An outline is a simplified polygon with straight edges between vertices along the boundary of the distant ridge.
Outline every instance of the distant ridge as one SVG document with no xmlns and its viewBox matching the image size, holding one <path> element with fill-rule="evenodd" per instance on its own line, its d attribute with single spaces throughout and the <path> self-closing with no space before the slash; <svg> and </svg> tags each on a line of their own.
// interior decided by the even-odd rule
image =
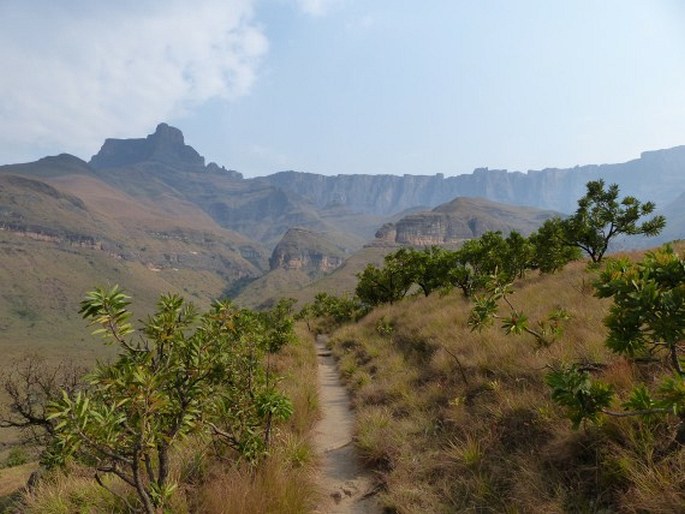
<svg viewBox="0 0 685 514">
<path fill-rule="evenodd" d="M 358 248 L 371 239 L 376 228 L 405 211 L 416 210 L 417 205 L 430 209 L 459 197 L 478 197 L 506 204 L 534 207 L 568 213 L 575 211 L 576 200 L 584 194 L 586 182 L 600 178 L 618 183 L 622 194 L 654 201 L 659 209 L 673 202 L 685 189 L 685 146 L 645 152 L 637 159 L 618 164 L 586 165 L 563 169 L 532 170 L 525 173 L 483 168 L 466 175 L 367 175 L 363 174 L 328 176 L 291 171 L 286 171 L 252 179 L 244 179 L 241 174 L 212 163 L 205 165 L 205 159 L 193 148 L 186 144 L 181 130 L 161 122 L 153 133 L 144 138 L 130 139 L 107 139 L 98 153 L 87 163 L 72 156 L 62 155 L 19 166 L 34 176 L 54 176 L 65 172 L 91 174 L 137 198 L 165 203 L 165 209 L 174 209 L 177 201 L 189 203 L 200 208 L 220 225 L 273 248 L 290 227 L 297 226 L 334 235 L 332 240 L 349 251 Z"/>
<path fill-rule="evenodd" d="M 328 176 L 292 171 L 284 171 L 261 178 L 266 182 L 289 191 L 295 191 L 319 207 L 337 204 L 358 211 L 384 215 L 393 214 L 418 205 L 433 207 L 449 201 L 458 196 L 479 197 L 501 202 L 556 210 L 569 213 L 575 210 L 577 198 L 583 196 L 587 181 L 603 178 L 608 182 L 619 184 L 622 193 L 665 205 L 673 201 L 685 188 L 685 145 L 669 149 L 643 152 L 640 158 L 619 164 L 586 165 L 563 169 L 553 168 L 524 172 L 480 168 L 469 174 L 447 177 L 440 173 L 433 175 L 367 175 L 361 174 Z"/>
</svg>

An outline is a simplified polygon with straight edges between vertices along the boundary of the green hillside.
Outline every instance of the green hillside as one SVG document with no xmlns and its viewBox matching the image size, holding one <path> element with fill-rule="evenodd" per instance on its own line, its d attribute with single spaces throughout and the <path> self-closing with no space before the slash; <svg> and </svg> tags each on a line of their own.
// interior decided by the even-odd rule
<svg viewBox="0 0 685 514">
<path fill-rule="evenodd" d="M 2 167 L 0 175 L 0 323 L 3 329 L 3 349 L 11 348 L 13 352 L 50 347 L 64 357 L 73 344 L 84 336 L 83 324 L 76 314 L 78 303 L 84 293 L 99 284 L 119 284 L 134 295 L 142 310 L 150 311 L 160 292 L 178 291 L 204 306 L 219 296 L 229 284 L 244 277 L 258 277 L 267 263 L 260 245 L 218 226 L 204 212 L 189 204 L 178 203 L 173 212 L 152 204 L 142 203 L 102 182 L 94 176 L 63 168 L 42 178 L 14 175 L 22 167 Z"/>
</svg>

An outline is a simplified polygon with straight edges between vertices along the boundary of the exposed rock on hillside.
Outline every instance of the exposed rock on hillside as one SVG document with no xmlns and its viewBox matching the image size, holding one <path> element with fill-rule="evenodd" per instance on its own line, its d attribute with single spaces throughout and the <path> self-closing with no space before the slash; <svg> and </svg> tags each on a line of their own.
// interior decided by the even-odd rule
<svg viewBox="0 0 685 514">
<path fill-rule="evenodd" d="M 683 192 L 672 202 L 658 209 L 656 213 L 665 216 L 666 220 L 666 225 L 663 231 L 655 237 L 636 236 L 624 237 L 617 242 L 612 249 L 618 249 L 638 247 L 654 247 L 664 243 L 671 242 L 675 240 L 685 240 L 685 192 Z"/>
<path fill-rule="evenodd" d="M 584 195 L 587 181 L 603 178 L 610 183 L 618 183 L 623 194 L 635 196 L 642 200 L 654 201 L 659 205 L 665 205 L 675 199 L 679 192 L 685 190 L 685 145 L 674 148 L 641 153 L 640 158 L 625 163 L 577 166 L 573 168 L 559 169 L 532 170 L 525 173 L 484 168 L 476 169 L 473 173 L 447 177 L 439 173 L 435 175 L 347 175 L 327 176 L 290 171 L 273 174 L 263 179 L 273 185 L 289 191 L 296 191 L 320 208 L 333 204 L 343 205 L 354 210 L 383 215 L 392 214 L 417 205 L 436 206 L 458 196 L 481 197 L 496 201 L 518 205 L 527 205 L 570 213 L 576 209 L 576 199 Z"/>
<path fill-rule="evenodd" d="M 303 271 L 311 276 L 331 272 L 343 263 L 345 256 L 344 250 L 326 239 L 323 234 L 300 228 L 290 228 L 276 246 L 269 261 L 271 270 L 280 269 Z"/>
<path fill-rule="evenodd" d="M 501 231 L 506 234 L 514 230 L 527 235 L 537 228 L 547 219 L 559 213 L 534 208 L 506 205 L 479 198 L 471 198 L 459 197 L 446 204 L 437 207 L 431 211 L 412 214 L 404 217 L 394 224 L 387 224 L 380 228 L 376 234 L 376 244 L 382 245 L 393 244 L 417 246 L 452 244 L 480 236 L 487 231 Z"/>
<path fill-rule="evenodd" d="M 170 270 L 188 273 L 208 273 L 229 283 L 248 277 L 255 278 L 265 270 L 268 260 L 257 243 L 219 227 L 196 206 L 177 204 L 174 212 L 161 210 L 152 204 L 140 202 L 108 186 L 94 176 L 84 177 L 77 172 L 81 162 L 71 161 L 78 168 L 72 175 L 66 167 L 62 176 L 50 174 L 41 179 L 12 174 L 25 169 L 24 165 L 0 167 L 0 227 L 4 248 L 13 249 L 30 241 L 44 244 L 38 249 L 42 254 L 55 256 L 65 251 L 84 259 L 90 258 L 92 249 L 104 256 L 136 266 L 141 265 L 152 271 Z M 120 265 L 110 261 L 112 268 Z"/>
<path fill-rule="evenodd" d="M 157 127 L 155 133 L 150 135 L 143 139 L 107 139 L 98 153 L 90 161 L 91 166 L 98 169 L 128 166 L 145 161 L 154 161 L 172 165 L 178 167 L 201 170 L 205 167 L 204 158 L 190 146 L 185 144 L 183 135 L 181 131 L 164 123 L 160 123 Z"/>
<path fill-rule="evenodd" d="M 241 174 L 212 163 L 204 167 L 204 159 L 193 149 L 184 143 L 183 134 L 177 129 L 161 123 L 155 132 L 143 139 L 107 140 L 98 154 L 93 157 L 90 163 L 99 178 L 137 198 L 155 203 L 170 211 L 185 203 L 201 209 L 220 225 L 240 233 L 249 238 L 273 247 L 291 226 L 301 226 L 333 235 L 345 246 L 359 248 L 373 235 L 373 227 L 378 226 L 378 217 L 346 211 L 343 219 L 317 208 L 295 191 L 284 190 L 261 179 L 244 180 Z"/>
</svg>

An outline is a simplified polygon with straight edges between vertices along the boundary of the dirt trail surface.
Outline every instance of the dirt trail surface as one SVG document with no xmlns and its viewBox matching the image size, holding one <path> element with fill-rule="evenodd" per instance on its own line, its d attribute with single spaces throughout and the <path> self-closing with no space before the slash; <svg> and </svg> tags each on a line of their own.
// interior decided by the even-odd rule
<svg viewBox="0 0 685 514">
<path fill-rule="evenodd" d="M 326 347 L 327 337 L 319 335 L 316 342 L 319 365 L 319 393 L 322 417 L 316 428 L 315 435 L 315 446 L 322 460 L 319 482 L 324 492 L 322 503 L 318 506 L 315 512 L 323 514 L 377 514 L 381 512 L 375 499 L 372 475 L 360 463 L 352 439 L 354 423 L 354 415 L 350 409 L 349 395 L 340 382 L 337 367 L 331 353 Z"/>
</svg>

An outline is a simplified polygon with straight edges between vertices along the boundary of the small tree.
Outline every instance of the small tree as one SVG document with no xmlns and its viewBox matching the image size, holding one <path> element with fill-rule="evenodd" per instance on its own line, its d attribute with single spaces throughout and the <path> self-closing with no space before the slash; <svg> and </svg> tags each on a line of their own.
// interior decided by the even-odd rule
<svg viewBox="0 0 685 514">
<path fill-rule="evenodd" d="M 533 246 L 529 240 L 516 231 L 511 231 L 505 240 L 506 248 L 502 265 L 502 271 L 508 279 L 512 280 L 516 278 L 522 278 L 526 270 L 531 268 L 533 257 Z"/>
<path fill-rule="evenodd" d="M 314 302 L 305 305 L 297 315 L 296 318 L 305 320 L 309 329 L 312 329 L 310 322 L 312 319 L 319 318 L 325 319 L 328 325 L 333 326 L 358 319 L 366 313 L 365 309 L 358 298 L 345 295 L 340 296 L 332 295 L 326 292 L 321 292 L 316 294 Z"/>
<path fill-rule="evenodd" d="M 82 378 L 87 370 L 66 361 L 51 366 L 38 354 L 28 354 L 11 363 L 7 370 L 0 374 L 0 380 L 8 400 L 6 405 L 0 406 L 0 428 L 11 428 L 20 430 L 26 437 L 26 441 L 42 447 L 47 444 L 54 434 L 56 422 L 49 419 L 48 404 L 59 399 L 64 391 L 70 394 L 75 393 L 82 385 Z"/>
<path fill-rule="evenodd" d="M 498 230 L 497 232 L 486 232 L 481 237 L 469 240 L 465 242 L 458 252 L 462 261 L 470 264 L 476 275 L 483 276 L 491 276 L 502 272 L 507 250 L 507 243 Z"/>
<path fill-rule="evenodd" d="M 614 302 L 605 321 L 609 334 L 605 344 L 614 352 L 631 357 L 659 354 L 661 352 L 667 354 L 672 370 L 679 376 L 685 378 L 682 362 L 685 340 L 685 262 L 668 246 L 662 250 L 648 253 L 640 263 L 633 263 L 626 259 L 610 261 L 595 284 L 597 296 L 601 298 L 613 298 Z"/>
<path fill-rule="evenodd" d="M 358 298 L 367 305 L 374 306 L 385 303 L 393 303 L 402 299 L 407 293 L 414 282 L 413 271 L 406 264 L 407 250 L 403 249 L 393 254 L 387 255 L 384 259 L 384 266 L 380 268 L 372 264 L 367 265 L 363 272 L 357 275 L 358 281 L 355 292 Z"/>
<path fill-rule="evenodd" d="M 116 476 L 135 490 L 143 510 L 148 513 L 162 512 L 176 486 L 172 480 L 170 453 L 178 441 L 193 434 L 215 435 L 248 459 L 255 460 L 264 452 L 268 439 L 271 420 L 289 416 L 292 411 L 289 401 L 277 392 L 262 364 L 262 358 L 273 343 L 260 316 L 249 311 L 236 309 L 228 302 L 217 302 L 208 313 L 200 316 L 194 307 L 175 295 L 164 295 L 159 300 L 157 312 L 146 321 L 136 338 L 131 324 L 128 298 L 116 286 L 110 290 L 96 289 L 82 302 L 80 311 L 97 329 L 107 343 L 119 347 L 119 358 L 111 364 L 99 364 L 87 379 L 88 388 L 74 395 L 64 394 L 62 399 L 52 404 L 50 417 L 57 421 L 54 438 L 44 455 L 44 462 L 49 465 L 59 465 L 72 458 L 93 467 L 98 484 L 107 488 L 102 476 L 108 474 Z"/>
<path fill-rule="evenodd" d="M 601 261 L 611 241 L 620 234 L 654 236 L 659 234 L 665 225 L 665 218 L 661 216 L 656 216 L 639 224 L 639 219 L 652 213 L 655 208 L 655 204 L 651 202 L 642 203 L 632 196 L 628 196 L 619 201 L 619 188 L 617 184 L 612 184 L 607 190 L 603 179 L 587 182 L 587 194 L 578 201 L 578 208 L 575 214 L 562 222 L 565 242 L 570 245 L 578 247 L 589 255 L 593 263 L 597 263 Z"/>
<path fill-rule="evenodd" d="M 451 287 L 450 276 L 450 272 L 454 259 L 454 252 L 445 249 L 437 246 L 433 246 L 422 250 L 412 249 L 400 249 L 395 255 L 398 260 L 407 269 L 412 281 L 420 287 L 425 296 L 429 296 L 433 292 L 439 289 Z"/>
<path fill-rule="evenodd" d="M 672 373 L 651 391 L 646 384 L 638 385 L 622 405 L 624 410 L 618 412 L 607 410 L 613 399 L 613 390 L 608 386 L 592 379 L 587 371 L 574 366 L 558 369 L 548 375 L 548 383 L 552 388 L 554 398 L 565 407 L 575 425 L 586 419 L 595 420 L 600 413 L 618 416 L 650 416 L 667 413 L 685 417 L 685 372 L 683 368 L 683 359 L 685 335 L 685 262 L 670 247 L 648 254 L 641 262 L 633 263 L 626 259 L 610 261 L 595 284 L 597 297 L 612 298 L 614 302 L 604 323 L 610 331 L 605 344 L 614 352 L 632 359 L 663 355 Z"/>
<path fill-rule="evenodd" d="M 539 269 L 541 273 L 553 273 L 563 268 L 567 263 L 580 258 L 581 254 L 580 248 L 566 243 L 564 233 L 564 222 L 560 217 L 555 217 L 545 221 L 541 227 L 528 238 L 532 246 L 532 267 Z"/>
</svg>

